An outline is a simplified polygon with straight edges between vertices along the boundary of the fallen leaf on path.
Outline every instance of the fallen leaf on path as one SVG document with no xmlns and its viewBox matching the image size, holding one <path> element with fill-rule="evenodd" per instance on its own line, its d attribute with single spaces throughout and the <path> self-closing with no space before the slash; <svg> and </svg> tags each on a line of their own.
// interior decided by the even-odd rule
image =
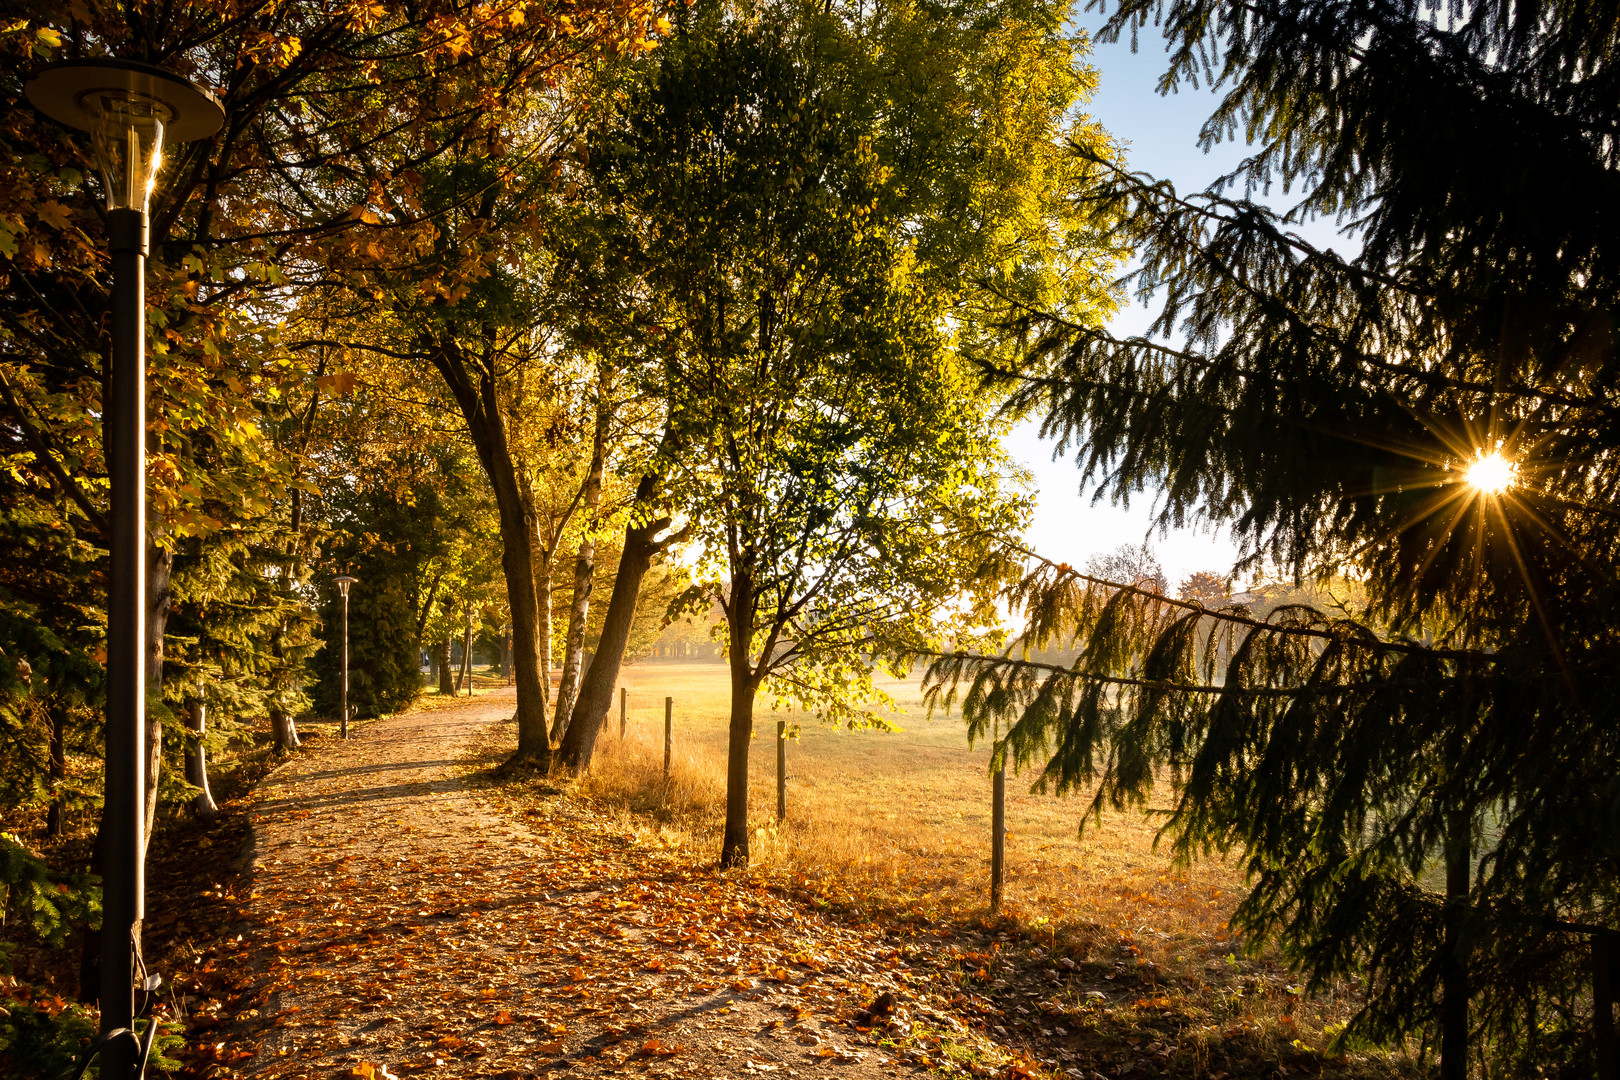
<svg viewBox="0 0 1620 1080">
<path fill-rule="evenodd" d="M 685 1048 L 678 1044 L 667 1044 L 652 1038 L 642 1045 L 638 1053 L 647 1056 L 671 1056 L 681 1052 Z"/>
</svg>

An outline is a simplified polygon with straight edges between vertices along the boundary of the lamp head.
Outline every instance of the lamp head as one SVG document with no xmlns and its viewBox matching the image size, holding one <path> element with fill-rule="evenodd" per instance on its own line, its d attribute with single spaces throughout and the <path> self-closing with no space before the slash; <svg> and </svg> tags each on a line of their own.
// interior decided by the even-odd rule
<svg viewBox="0 0 1620 1080">
<path fill-rule="evenodd" d="M 349 594 L 350 586 L 359 579 L 348 575 L 340 575 L 333 579 L 339 589 L 341 596 L 346 600 Z"/>
<path fill-rule="evenodd" d="M 145 212 L 161 166 L 164 141 L 183 142 L 209 137 L 223 125 L 224 111 L 212 95 L 187 80 L 149 64 L 108 58 L 59 61 L 37 70 L 25 86 L 26 97 L 37 109 L 61 123 L 91 132 L 96 161 L 103 178 L 109 210 L 130 209 Z"/>
</svg>

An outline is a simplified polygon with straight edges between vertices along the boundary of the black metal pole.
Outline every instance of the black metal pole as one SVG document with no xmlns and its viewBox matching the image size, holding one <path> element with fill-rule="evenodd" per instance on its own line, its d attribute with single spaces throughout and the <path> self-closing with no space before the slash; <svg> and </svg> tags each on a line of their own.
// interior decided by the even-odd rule
<svg viewBox="0 0 1620 1080">
<path fill-rule="evenodd" d="M 349 673 L 348 592 L 344 589 L 342 595 L 342 654 L 341 663 L 342 669 L 340 699 L 340 738 L 346 740 L 348 736 L 348 707 Z"/>
<path fill-rule="evenodd" d="M 133 1027 L 135 956 L 144 915 L 144 820 L 146 583 L 144 274 L 147 242 L 144 211 L 117 209 L 108 213 L 112 270 L 112 356 L 107 400 L 104 404 L 104 452 L 109 475 L 110 565 L 108 606 L 103 916 L 99 995 L 101 1033 Z M 102 1076 L 117 1078 L 132 1076 L 137 1061 L 132 1039 L 122 1038 L 109 1042 L 102 1051 Z"/>
</svg>

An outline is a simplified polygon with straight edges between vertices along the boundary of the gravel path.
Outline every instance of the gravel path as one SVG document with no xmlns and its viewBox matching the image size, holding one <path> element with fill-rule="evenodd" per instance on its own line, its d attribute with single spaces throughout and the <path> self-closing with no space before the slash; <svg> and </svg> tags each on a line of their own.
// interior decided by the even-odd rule
<svg viewBox="0 0 1620 1080">
<path fill-rule="evenodd" d="M 524 1077 L 568 1069 L 572 1075 L 640 1073 L 697 1077 L 907 1075 L 924 1071 L 901 1063 L 891 1042 L 910 1032 L 913 974 L 882 930 L 843 927 L 734 875 L 678 863 L 670 856 L 638 847 L 562 793 L 512 797 L 509 788 L 477 789 L 477 769 L 511 741 L 512 692 L 501 690 L 459 705 L 376 722 L 345 743 L 331 741 L 298 756 L 264 782 L 253 815 L 255 843 L 238 981 L 247 1004 L 220 1045 L 214 1075 Z M 886 989 L 899 997 L 894 1024 L 859 1030 L 850 1016 Z"/>
</svg>

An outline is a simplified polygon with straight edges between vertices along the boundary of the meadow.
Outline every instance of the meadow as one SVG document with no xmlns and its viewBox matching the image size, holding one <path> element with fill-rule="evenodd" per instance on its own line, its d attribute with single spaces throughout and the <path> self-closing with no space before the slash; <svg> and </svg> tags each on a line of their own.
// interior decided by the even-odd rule
<svg viewBox="0 0 1620 1080">
<path fill-rule="evenodd" d="M 979 919 L 988 916 L 991 798 L 988 744 L 970 747 L 959 716 L 926 714 L 918 682 L 887 679 L 880 684 L 899 708 L 885 715 L 896 731 L 834 729 L 797 710 L 774 712 L 764 698 L 757 709 L 750 765 L 750 818 L 753 863 L 767 872 L 802 877 L 849 904 L 926 918 Z M 1218 859 L 1177 866 L 1165 845 L 1154 845 L 1164 806 L 1110 813 L 1080 829 L 1087 801 L 1031 793 L 1032 776 L 1007 777 L 1008 830 L 1003 914 L 1027 927 L 1045 927 L 1084 946 L 1122 940 L 1171 963 L 1188 951 L 1229 950 L 1224 925 L 1241 886 L 1241 876 Z M 660 843 L 718 853 L 723 812 L 728 690 L 724 665 L 645 662 L 625 668 L 620 685 L 628 692 L 627 737 L 619 741 L 616 706 L 586 784 L 594 794 Z M 776 819 L 776 728 L 779 719 L 788 721 L 786 820 Z M 664 697 L 674 698 L 672 777 L 662 782 Z"/>
</svg>

